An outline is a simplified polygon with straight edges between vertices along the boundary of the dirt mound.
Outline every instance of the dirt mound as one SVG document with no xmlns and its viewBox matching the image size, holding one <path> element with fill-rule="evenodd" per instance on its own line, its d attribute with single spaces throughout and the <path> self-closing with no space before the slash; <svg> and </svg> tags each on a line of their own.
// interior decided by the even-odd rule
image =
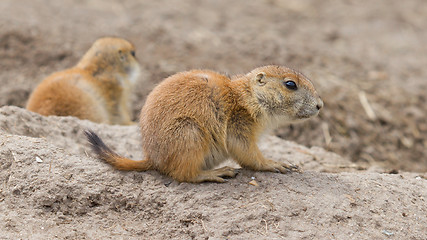
<svg viewBox="0 0 427 240">
<path fill-rule="evenodd" d="M 138 239 L 193 238 L 198 239 L 217 238 L 241 239 L 270 238 L 357 238 L 367 239 L 392 237 L 397 238 L 422 239 L 425 235 L 427 220 L 426 214 L 427 182 L 424 176 L 408 173 L 391 175 L 371 172 L 355 172 L 357 166 L 318 147 L 308 148 L 270 136 L 263 138 L 260 143 L 263 153 L 273 159 L 301 165 L 305 173 L 279 174 L 242 170 L 235 179 L 223 184 L 180 184 L 154 171 L 144 172 L 119 172 L 100 161 L 91 157 L 82 129 L 91 129 L 97 132 L 118 152 L 136 159 L 143 157 L 140 148 L 140 138 L 137 126 L 118 126 L 100 125 L 70 117 L 44 117 L 17 107 L 2 107 L 0 111 L 0 212 L 0 230 L 4 239 L 28 238 L 33 239 L 61 238 L 66 239 L 113 239 L 117 238 Z M 248 184 L 254 178 L 260 186 Z M 326 172 L 354 171 L 354 173 L 328 173 Z"/>
</svg>

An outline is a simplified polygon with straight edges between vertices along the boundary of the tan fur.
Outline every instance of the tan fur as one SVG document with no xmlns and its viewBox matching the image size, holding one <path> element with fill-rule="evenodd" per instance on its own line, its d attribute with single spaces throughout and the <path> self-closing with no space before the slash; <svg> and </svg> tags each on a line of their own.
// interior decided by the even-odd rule
<svg viewBox="0 0 427 240">
<path fill-rule="evenodd" d="M 234 169 L 228 167 L 217 169 L 212 169 L 230 157 L 243 167 L 258 171 L 288 172 L 296 167 L 264 158 L 257 146 L 257 140 L 265 130 L 283 122 L 291 122 L 311 117 L 317 115 L 323 104 L 310 81 L 302 74 L 285 67 L 275 66 L 266 66 L 255 69 L 246 75 L 235 76 L 232 80 L 225 76 L 212 71 L 203 70 L 196 70 L 178 73 L 164 80 L 150 93 L 141 111 L 140 119 L 143 147 L 146 159 L 141 161 L 135 161 L 121 157 L 114 153 L 92 132 L 86 132 L 94 149 L 100 157 L 114 166 L 122 170 L 142 170 L 155 169 L 181 182 L 202 182 L 206 181 L 225 182 L 224 177 L 234 177 L 236 173 Z M 297 84 L 298 90 L 290 90 L 283 84 L 290 79 Z"/>
<path fill-rule="evenodd" d="M 126 40 L 118 38 L 101 38 L 96 41 L 79 62 L 76 66 L 70 69 L 55 73 L 43 80 L 33 92 L 30 97 L 26 107 L 29 110 L 43 115 L 72 116 L 100 123 L 117 124 L 131 124 L 130 99 L 130 93 L 132 82 L 138 78 L 139 70 L 139 64 L 134 56 L 135 52 L 134 46 Z"/>
</svg>

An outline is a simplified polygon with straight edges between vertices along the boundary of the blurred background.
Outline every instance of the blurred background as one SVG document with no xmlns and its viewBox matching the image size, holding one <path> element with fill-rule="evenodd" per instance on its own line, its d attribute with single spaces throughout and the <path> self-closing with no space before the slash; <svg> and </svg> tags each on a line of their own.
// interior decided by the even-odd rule
<svg viewBox="0 0 427 240">
<path fill-rule="evenodd" d="M 311 79 L 325 102 L 325 106 L 319 117 L 301 124 L 290 125 L 276 131 L 275 135 L 309 146 L 320 146 L 346 157 L 364 168 L 379 166 L 390 172 L 406 171 L 427 172 L 427 166 L 427 66 L 427 4 L 422 0 L 401 1 L 397 0 L 342 0 L 260 0 L 256 1 L 240 0 L 231 1 L 223 0 L 150 1 L 136 0 L 61 0 L 1 0 L 0 8 L 0 106 L 13 105 L 24 107 L 30 93 L 43 78 L 52 73 L 73 66 L 97 38 L 105 36 L 118 36 L 128 39 L 136 45 L 138 58 L 142 68 L 142 75 L 134 91 L 133 110 L 136 119 L 149 91 L 162 79 L 179 71 L 197 68 L 207 68 L 231 75 L 245 73 L 258 66 L 270 64 L 284 65 L 298 69 Z"/>
</svg>

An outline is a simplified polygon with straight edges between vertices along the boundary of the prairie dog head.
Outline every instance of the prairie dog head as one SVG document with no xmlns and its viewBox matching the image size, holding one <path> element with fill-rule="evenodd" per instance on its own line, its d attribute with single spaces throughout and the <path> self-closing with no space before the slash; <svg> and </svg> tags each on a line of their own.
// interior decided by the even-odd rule
<svg viewBox="0 0 427 240">
<path fill-rule="evenodd" d="M 124 39 L 109 37 L 101 38 L 96 41 L 86 53 L 76 67 L 87 69 L 92 71 L 94 75 L 99 74 L 111 74 L 124 81 L 128 81 L 133 84 L 138 79 L 140 71 L 140 67 L 135 55 L 135 48 L 133 44 Z"/>
<path fill-rule="evenodd" d="M 280 66 L 266 66 L 255 69 L 246 75 L 248 76 L 257 102 L 258 102 L 269 118 L 275 119 L 280 122 L 292 122 L 307 119 L 318 114 L 320 110 L 323 106 L 323 102 L 320 98 L 310 80 L 302 74 L 298 72 L 288 68 Z"/>
</svg>

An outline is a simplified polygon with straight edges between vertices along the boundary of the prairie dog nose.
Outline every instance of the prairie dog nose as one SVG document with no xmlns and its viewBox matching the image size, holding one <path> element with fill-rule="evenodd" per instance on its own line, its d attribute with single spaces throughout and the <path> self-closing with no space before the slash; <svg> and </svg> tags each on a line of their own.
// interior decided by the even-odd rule
<svg viewBox="0 0 427 240">
<path fill-rule="evenodd" d="M 323 106 L 323 101 L 319 98 L 316 106 L 319 111 Z"/>
</svg>

